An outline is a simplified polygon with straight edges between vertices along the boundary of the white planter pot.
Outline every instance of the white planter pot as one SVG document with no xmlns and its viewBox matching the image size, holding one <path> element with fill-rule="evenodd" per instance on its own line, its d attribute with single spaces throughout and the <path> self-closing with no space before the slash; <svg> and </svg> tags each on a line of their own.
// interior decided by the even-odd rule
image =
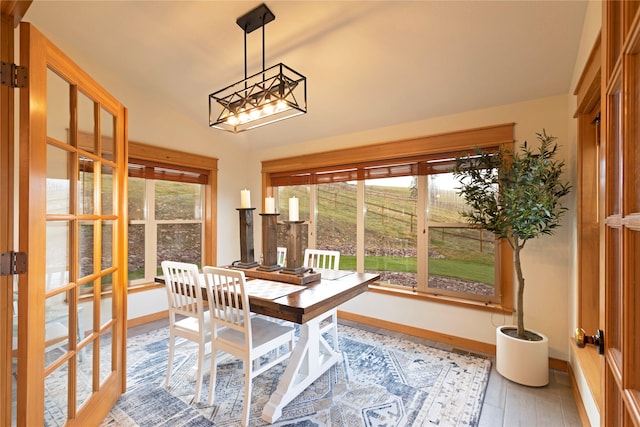
<svg viewBox="0 0 640 427">
<path fill-rule="evenodd" d="M 517 328 L 514 326 L 501 326 L 496 329 L 496 369 L 501 375 L 510 380 L 523 385 L 539 387 L 547 385 L 549 381 L 548 350 L 548 338 L 539 332 L 531 331 L 543 338 L 539 341 L 530 341 L 514 338 L 502 332 L 502 328 Z"/>
</svg>

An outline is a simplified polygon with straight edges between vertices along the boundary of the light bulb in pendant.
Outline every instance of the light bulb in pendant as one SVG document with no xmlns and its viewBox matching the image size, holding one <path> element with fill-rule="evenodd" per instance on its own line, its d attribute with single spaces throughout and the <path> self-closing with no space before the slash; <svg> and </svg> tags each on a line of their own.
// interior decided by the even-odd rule
<svg viewBox="0 0 640 427">
<path fill-rule="evenodd" d="M 266 115 L 274 114 L 273 113 L 275 109 L 275 108 L 272 102 L 267 103 L 269 104 L 264 105 L 263 109 L 263 113 Z"/>
<path fill-rule="evenodd" d="M 251 120 L 255 120 L 259 118 L 261 114 L 260 115 L 260 110 L 259 108 L 255 108 L 250 111 L 249 115 L 251 119 Z"/>
<path fill-rule="evenodd" d="M 227 119 L 227 123 L 232 126 L 234 126 L 238 124 L 238 118 L 232 113 Z"/>
</svg>

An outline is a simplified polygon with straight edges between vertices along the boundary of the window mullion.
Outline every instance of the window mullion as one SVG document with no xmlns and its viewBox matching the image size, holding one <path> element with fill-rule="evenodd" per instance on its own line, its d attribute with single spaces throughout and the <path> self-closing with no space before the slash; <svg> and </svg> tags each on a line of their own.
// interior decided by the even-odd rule
<svg viewBox="0 0 640 427">
<path fill-rule="evenodd" d="M 357 203 L 356 216 L 357 220 L 356 229 L 357 246 L 356 251 L 356 255 L 357 272 L 365 272 L 365 214 L 366 216 L 365 207 L 365 180 L 357 180 Z"/>
<path fill-rule="evenodd" d="M 145 278 L 152 278 L 156 276 L 158 262 L 157 261 L 157 224 L 155 216 L 155 180 L 147 179 L 145 182 L 145 211 L 146 215 L 145 240 Z"/>
<path fill-rule="evenodd" d="M 429 237 L 427 203 L 427 199 L 429 192 L 427 175 L 419 175 L 417 178 L 417 211 L 418 215 L 417 222 L 417 285 L 417 290 L 426 292 L 428 287 L 428 261 Z"/>
<path fill-rule="evenodd" d="M 313 184 L 309 186 L 309 200 L 310 204 L 309 209 L 310 222 L 308 228 L 308 248 L 317 248 L 317 224 L 318 218 L 317 193 L 317 184 Z"/>
</svg>

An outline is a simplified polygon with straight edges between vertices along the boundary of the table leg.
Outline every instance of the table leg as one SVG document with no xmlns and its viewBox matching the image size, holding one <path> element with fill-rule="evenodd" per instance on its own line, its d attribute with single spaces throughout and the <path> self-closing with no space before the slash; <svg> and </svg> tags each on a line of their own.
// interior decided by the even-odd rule
<svg viewBox="0 0 640 427">
<path fill-rule="evenodd" d="M 322 315 L 301 325 L 299 338 L 292 352 L 289 362 L 276 390 L 271 396 L 269 401 L 263 408 L 262 419 L 271 424 L 282 415 L 282 409 L 291 401 L 332 366 L 341 359 L 341 354 L 335 352 L 320 333 L 320 323 Z"/>
</svg>

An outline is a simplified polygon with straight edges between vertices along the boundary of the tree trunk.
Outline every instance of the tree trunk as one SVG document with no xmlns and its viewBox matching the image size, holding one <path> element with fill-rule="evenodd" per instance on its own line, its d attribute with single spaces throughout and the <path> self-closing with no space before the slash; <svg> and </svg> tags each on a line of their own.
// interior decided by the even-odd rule
<svg viewBox="0 0 640 427">
<path fill-rule="evenodd" d="M 514 266 L 516 270 L 517 278 L 518 282 L 517 303 L 516 307 L 517 315 L 517 334 L 519 338 L 525 339 L 524 319 L 523 306 L 523 299 L 525 280 L 522 271 L 520 257 L 520 252 L 521 248 L 516 240 L 514 247 Z"/>
</svg>

